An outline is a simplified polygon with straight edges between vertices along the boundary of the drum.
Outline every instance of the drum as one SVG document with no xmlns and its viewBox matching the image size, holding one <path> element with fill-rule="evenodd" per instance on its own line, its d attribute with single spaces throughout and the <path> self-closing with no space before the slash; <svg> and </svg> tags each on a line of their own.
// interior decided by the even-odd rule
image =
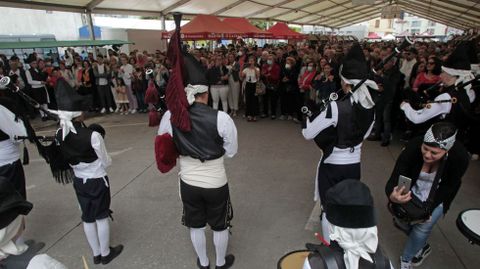
<svg viewBox="0 0 480 269">
<path fill-rule="evenodd" d="M 456 222 L 458 228 L 463 235 L 468 239 L 471 244 L 475 244 L 480 245 L 480 209 L 468 209 L 461 212 L 458 216 Z"/>
<path fill-rule="evenodd" d="M 295 250 L 297 251 L 293 251 L 286 254 L 279 260 L 277 265 L 277 269 L 302 269 L 306 259 L 307 259 L 310 252 L 309 250 Z"/>
</svg>

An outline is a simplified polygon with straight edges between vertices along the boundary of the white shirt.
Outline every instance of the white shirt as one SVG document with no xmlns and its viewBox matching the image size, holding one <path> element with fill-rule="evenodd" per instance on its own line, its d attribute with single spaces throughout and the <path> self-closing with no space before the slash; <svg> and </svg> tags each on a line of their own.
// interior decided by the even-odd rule
<svg viewBox="0 0 480 269">
<path fill-rule="evenodd" d="M 99 74 L 104 74 L 105 72 L 105 68 L 104 64 L 99 64 L 97 65 L 98 71 Z M 106 78 L 99 78 L 98 84 L 102 86 L 104 86 L 108 84 L 108 82 Z"/>
<path fill-rule="evenodd" d="M 132 65 L 128 64 L 120 66 L 120 70 L 122 71 L 122 77 L 125 83 L 125 86 L 126 84 L 128 88 L 129 87 L 131 86 L 131 77 L 134 71 L 134 69 Z"/>
<path fill-rule="evenodd" d="M 425 202 L 427 199 L 430 193 L 436 174 L 436 172 L 431 173 L 421 172 L 420 173 L 415 185 L 411 189 L 413 194 L 422 201 Z"/>
<path fill-rule="evenodd" d="M 0 130 L 6 134 L 11 138 L 0 142 L 0 166 L 8 165 L 20 159 L 20 142 L 14 139 L 15 136 L 28 136 L 22 120 L 15 121 L 15 114 L 13 113 L 4 106 L 0 105 Z"/>
<path fill-rule="evenodd" d="M 309 140 L 313 140 L 319 133 L 331 126 L 337 127 L 338 119 L 338 109 L 337 104 L 334 100 L 331 105 L 332 118 L 326 118 L 327 109 L 317 116 L 311 123 L 307 117 L 306 128 L 302 129 L 302 133 L 305 139 Z M 324 160 L 324 163 L 333 164 L 340 164 L 338 165 L 360 163 L 361 159 L 361 149 L 363 142 L 354 147 L 353 153 L 350 148 L 341 149 L 334 146 L 332 153 Z M 373 127 L 374 123 L 373 121 L 372 123 L 364 137 L 364 138 L 368 137 Z"/>
<path fill-rule="evenodd" d="M 403 110 L 406 116 L 412 123 L 417 124 L 423 123 L 435 117 L 440 115 L 443 117 L 450 112 L 452 106 L 451 102 L 446 102 L 444 103 L 431 103 L 431 108 L 425 108 L 418 110 L 414 110 L 409 103 L 403 103 L 401 106 L 401 110 Z M 451 96 L 447 93 L 444 93 L 439 95 L 434 99 L 435 101 L 442 100 L 450 100 Z"/>
<path fill-rule="evenodd" d="M 242 71 L 245 76 L 245 81 L 248 82 L 253 83 L 257 82 L 256 72 L 259 71 L 259 68 L 256 68 L 256 67 L 253 69 L 247 67 Z"/>
<path fill-rule="evenodd" d="M 97 132 L 93 132 L 91 138 L 91 144 L 98 158 L 98 159 L 91 163 L 87 163 L 81 162 L 76 165 L 71 165 L 72 168 L 76 177 L 81 178 L 85 180 L 91 178 L 99 178 L 107 176 L 106 168 L 111 165 L 112 160 L 107 151 L 102 136 Z"/>
<path fill-rule="evenodd" d="M 221 187 L 227 183 L 227 178 L 224 166 L 224 159 L 223 157 L 213 160 L 202 162 L 189 156 L 180 156 L 179 159 L 180 169 L 179 176 L 184 182 L 190 185 L 203 188 L 217 188 Z M 233 121 L 228 114 L 222 111 L 218 111 L 217 118 L 217 130 L 219 134 L 223 139 L 223 147 L 225 150 L 225 156 L 231 158 L 238 152 L 237 130 Z M 167 111 L 163 116 L 159 126 L 158 135 L 169 133 L 173 138 L 173 133 L 170 120 L 171 116 L 171 112 Z"/>
</svg>

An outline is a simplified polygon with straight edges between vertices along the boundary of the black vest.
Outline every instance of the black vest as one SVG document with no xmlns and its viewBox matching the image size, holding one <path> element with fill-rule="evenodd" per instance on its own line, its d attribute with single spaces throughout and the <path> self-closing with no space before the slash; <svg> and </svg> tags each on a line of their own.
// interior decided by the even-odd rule
<svg viewBox="0 0 480 269">
<path fill-rule="evenodd" d="M 329 247 L 323 245 L 316 248 L 313 252 L 309 254 L 308 259 L 310 265 L 312 269 L 331 269 L 335 268 L 340 269 L 345 269 L 346 267 L 343 255 L 344 255 L 343 249 L 334 241 L 332 241 L 330 247 Z M 388 258 L 384 256 L 379 245 L 375 254 L 369 254 L 372 259 L 374 263 L 370 263 L 370 262 L 360 257 L 359 264 L 359 269 L 390 269 L 390 262 Z"/>
<path fill-rule="evenodd" d="M 98 159 L 96 153 L 91 144 L 91 138 L 93 131 L 87 128 L 81 123 L 75 122 L 74 124 L 77 134 L 70 132 L 65 138 L 62 142 L 62 133 L 61 129 L 57 132 L 56 136 L 56 140 L 60 142 L 60 149 L 66 161 L 71 165 L 76 165 L 81 162 L 85 163 L 89 163 L 93 162 Z"/>
<path fill-rule="evenodd" d="M 217 159 L 223 156 L 225 152 L 223 145 L 223 138 L 218 134 L 217 123 L 217 119 L 218 111 L 204 104 L 199 103 L 195 103 L 189 108 L 189 112 L 191 123 L 191 132 L 184 132 L 172 125 L 173 135 L 173 139 L 180 155 L 185 156 L 189 156 L 193 158 L 198 159 L 203 162 L 207 160 L 212 160 Z"/>
<path fill-rule="evenodd" d="M 45 81 L 45 79 L 40 72 L 33 68 L 30 68 L 29 71 L 32 77 L 32 80 L 37 81 Z M 28 81 L 25 81 L 25 83 L 28 83 Z"/>
<path fill-rule="evenodd" d="M 0 142 L 3 141 L 8 140 L 9 138 L 9 136 L 7 134 L 0 130 Z"/>
<path fill-rule="evenodd" d="M 334 147 L 342 149 L 349 148 L 353 148 L 363 142 L 365 136 L 374 120 L 374 108 L 368 109 L 365 108 L 358 103 L 351 103 L 350 98 L 345 98 L 345 100 L 337 101 L 338 114 L 337 127 L 331 126 L 319 133 L 314 140 L 324 153 L 324 157 L 321 159 L 325 160 L 331 153 Z M 326 118 L 332 118 L 331 106 L 327 107 Z"/>
</svg>

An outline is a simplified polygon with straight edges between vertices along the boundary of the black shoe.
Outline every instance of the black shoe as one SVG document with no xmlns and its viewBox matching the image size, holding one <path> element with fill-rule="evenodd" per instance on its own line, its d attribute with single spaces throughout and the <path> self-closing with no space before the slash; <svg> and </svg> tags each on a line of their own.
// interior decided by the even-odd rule
<svg viewBox="0 0 480 269">
<path fill-rule="evenodd" d="M 214 268 L 219 269 L 225 269 L 230 268 L 233 264 L 235 259 L 234 255 L 230 254 L 228 254 L 225 258 L 225 264 L 222 266 L 217 266 Z"/>
<path fill-rule="evenodd" d="M 431 252 L 431 248 L 429 244 L 427 243 L 412 259 L 412 265 L 416 267 L 421 265 L 422 263 L 428 256 Z"/>
<path fill-rule="evenodd" d="M 110 251 L 109 255 L 101 257 L 101 263 L 105 265 L 106 264 L 107 264 L 110 262 L 119 255 L 123 250 L 123 245 L 120 244 L 120 245 L 114 247 L 110 247 Z"/>
<path fill-rule="evenodd" d="M 40 119 L 44 122 L 48 120 L 48 117 L 43 117 Z"/>
<path fill-rule="evenodd" d="M 381 145 L 382 147 L 386 147 L 389 146 L 390 142 L 389 140 L 385 140 L 387 141 L 382 141 Z"/>
<path fill-rule="evenodd" d="M 197 265 L 199 269 L 210 269 L 210 265 L 204 266 L 201 265 L 199 258 L 197 258 Z"/>
<path fill-rule="evenodd" d="M 101 255 L 96 255 L 98 256 L 94 256 L 93 259 L 93 263 L 96 264 L 100 264 L 101 262 Z"/>
</svg>

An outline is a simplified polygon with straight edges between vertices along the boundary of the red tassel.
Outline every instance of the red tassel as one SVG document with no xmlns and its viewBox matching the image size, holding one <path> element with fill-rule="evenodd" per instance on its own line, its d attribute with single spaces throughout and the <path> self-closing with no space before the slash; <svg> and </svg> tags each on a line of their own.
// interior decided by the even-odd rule
<svg viewBox="0 0 480 269">
<path fill-rule="evenodd" d="M 165 173 L 169 172 L 172 168 L 176 166 L 176 160 L 179 155 L 173 140 L 173 138 L 170 134 L 166 133 L 162 135 L 157 135 L 155 139 L 155 155 L 157 167 L 161 173 Z"/>
<path fill-rule="evenodd" d="M 147 126 L 151 127 L 158 126 L 160 123 L 161 118 L 159 114 L 155 109 L 151 109 L 148 114 L 149 121 L 149 125 Z"/>
<path fill-rule="evenodd" d="M 145 103 L 147 104 L 151 103 L 152 104 L 157 104 L 159 101 L 159 95 L 154 83 L 153 80 L 150 80 L 145 94 Z"/>
</svg>

